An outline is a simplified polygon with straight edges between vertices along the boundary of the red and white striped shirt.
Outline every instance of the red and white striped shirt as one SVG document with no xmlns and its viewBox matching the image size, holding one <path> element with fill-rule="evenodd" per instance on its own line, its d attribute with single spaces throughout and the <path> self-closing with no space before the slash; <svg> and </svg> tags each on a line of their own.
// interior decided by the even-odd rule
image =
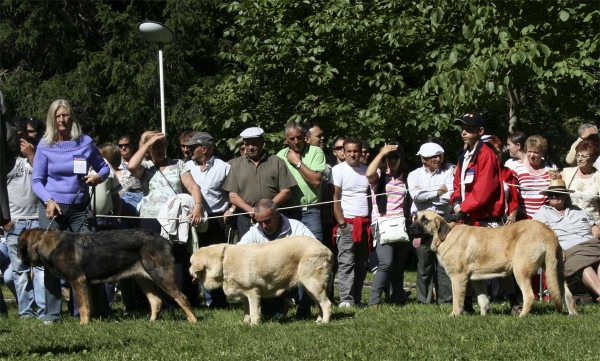
<svg viewBox="0 0 600 361">
<path fill-rule="evenodd" d="M 550 182 L 549 173 L 550 166 L 546 166 L 542 175 L 531 175 L 524 163 L 517 163 L 514 167 L 512 171 L 516 179 L 519 186 L 519 208 L 530 218 L 543 206 L 548 198 L 544 195 L 540 194 L 540 191 L 546 190 L 548 187 Z"/>
</svg>

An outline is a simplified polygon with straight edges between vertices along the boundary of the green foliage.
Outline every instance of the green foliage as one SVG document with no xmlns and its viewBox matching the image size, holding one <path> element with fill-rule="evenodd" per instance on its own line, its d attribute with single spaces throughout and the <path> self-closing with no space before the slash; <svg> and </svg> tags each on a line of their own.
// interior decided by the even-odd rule
<svg viewBox="0 0 600 361">
<path fill-rule="evenodd" d="M 580 123 L 592 121 L 600 116 L 598 70 L 600 66 L 598 26 L 600 11 L 594 2 L 558 0 L 483 1 L 479 0 L 385 0 L 363 1 L 333 0 L 258 0 L 222 1 L 169 0 L 162 2 L 121 1 L 53 2 L 6 0 L 0 3 L 0 83 L 13 115 L 44 117 L 50 101 L 67 97 L 75 107 L 86 132 L 101 140 L 115 140 L 119 133 L 156 129 L 160 126 L 157 48 L 140 38 L 136 24 L 147 19 L 161 21 L 174 29 L 176 41 L 164 49 L 167 131 L 172 147 L 176 144 L 176 134 L 187 128 L 203 129 L 217 135 L 219 148 L 225 152 L 233 150 L 237 134 L 246 127 L 258 125 L 266 129 L 269 149 L 280 149 L 282 127 L 287 121 L 320 122 L 329 137 L 353 135 L 369 139 L 372 145 L 399 136 L 410 152 L 427 136 L 442 136 L 455 148 L 461 145 L 451 120 L 465 111 L 480 110 L 490 121 L 488 132 L 505 136 L 509 127 L 509 113 L 515 116 L 510 125 L 530 133 L 541 133 L 549 138 L 552 152 L 561 153 L 573 138 L 564 136 Z"/>
</svg>

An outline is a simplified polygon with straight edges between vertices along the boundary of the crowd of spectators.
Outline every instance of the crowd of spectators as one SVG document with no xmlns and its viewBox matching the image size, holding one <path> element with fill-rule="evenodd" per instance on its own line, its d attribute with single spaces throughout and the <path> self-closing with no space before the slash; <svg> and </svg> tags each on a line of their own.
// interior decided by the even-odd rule
<svg viewBox="0 0 600 361">
<path fill-rule="evenodd" d="M 271 154 L 265 148 L 264 130 L 256 126 L 243 130 L 236 145 L 240 155 L 229 160 L 221 159 L 215 151 L 218 135 L 189 129 L 179 135 L 180 158 L 168 157 L 166 135 L 149 129 L 138 139 L 126 134 L 98 146 L 84 132 L 71 105 L 65 100 L 57 100 L 49 107 L 45 123 L 36 119 L 13 119 L 12 125 L 1 121 L 3 194 L 2 223 L 3 240 L 0 244 L 0 270 L 17 301 L 19 317 L 36 317 L 47 323 L 59 320 L 63 299 L 69 299 L 72 315 L 78 316 L 77 300 L 61 278 L 41 268 L 22 264 L 16 251 L 19 234 L 27 228 L 54 229 L 75 232 L 93 232 L 105 229 L 143 228 L 162 234 L 172 246 L 177 284 L 195 306 L 214 308 L 229 307 L 223 290 L 203 290 L 187 273 L 191 253 L 198 248 L 219 243 L 242 244 L 267 242 L 298 233 L 316 238 L 335 253 L 340 307 L 376 306 L 386 302 L 403 306 L 411 293 L 404 288 L 404 270 L 410 252 L 417 254 L 416 300 L 420 303 L 451 303 L 453 285 L 425 241 L 408 236 L 391 241 L 382 237 L 382 222 L 399 219 L 407 229 L 417 211 L 432 210 L 451 221 L 483 227 L 498 227 L 531 218 L 544 222 L 556 231 L 565 253 L 567 276 L 582 281 L 594 299 L 600 299 L 600 227 L 600 175 L 596 164 L 599 152 L 597 127 L 584 125 L 566 160 L 573 166 L 562 169 L 544 159 L 549 144 L 542 136 L 513 132 L 504 142 L 498 136 L 485 134 L 485 120 L 479 113 L 468 113 L 455 120 L 464 144 L 456 165 L 446 162 L 444 141 L 431 137 L 419 144 L 420 167 L 409 168 L 401 139 L 388 139 L 372 158 L 368 141 L 345 134 L 334 139 L 327 149 L 327 136 L 318 124 L 286 123 L 281 134 L 286 147 Z M 110 317 L 116 289 L 122 294 L 125 313 L 145 307 L 134 282 L 125 281 L 115 284 L 91 286 L 96 316 Z M 262 310 L 277 316 L 283 315 L 297 303 L 297 318 L 307 318 L 312 304 L 300 285 Z M 490 282 L 492 296 L 508 299 L 515 313 L 519 307 L 519 294 L 512 277 Z M 363 303 L 363 285 L 369 269 L 375 273 L 368 301 Z M 172 227 L 171 221 L 185 217 L 190 227 Z M 0 293 L 0 314 L 7 314 L 4 299 Z M 472 299 L 466 297 L 465 310 L 472 308 Z M 332 300 L 334 283 L 328 289 Z M 165 307 L 174 307 L 167 298 Z"/>
</svg>

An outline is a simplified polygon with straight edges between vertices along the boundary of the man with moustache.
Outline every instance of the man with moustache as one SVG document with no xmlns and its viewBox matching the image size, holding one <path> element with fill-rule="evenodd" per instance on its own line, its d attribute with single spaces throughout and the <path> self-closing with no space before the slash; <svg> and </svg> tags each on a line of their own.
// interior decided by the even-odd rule
<svg viewBox="0 0 600 361">
<path fill-rule="evenodd" d="M 337 224 L 334 230 L 338 252 L 338 283 L 340 299 L 339 307 L 350 307 L 361 304 L 363 283 L 366 276 L 369 253 L 370 231 L 368 187 L 369 183 L 365 175 L 367 167 L 360 163 L 361 152 L 361 140 L 352 137 L 346 139 L 343 144 L 343 149 L 345 161 L 333 167 L 332 172 L 332 183 L 334 187 L 334 214 Z"/>
<path fill-rule="evenodd" d="M 246 154 L 233 160 L 231 164 L 231 170 L 222 188 L 229 193 L 230 201 L 236 208 L 237 213 L 248 213 L 238 215 L 237 222 L 240 240 L 248 232 L 251 225 L 251 217 L 254 213 L 254 206 L 260 199 L 272 199 L 279 207 L 291 197 L 291 188 L 298 184 L 290 172 L 285 162 L 278 157 L 264 152 L 264 131 L 258 127 L 252 127 L 243 131 L 240 135 L 243 140 L 246 150 Z"/>
<path fill-rule="evenodd" d="M 409 173 L 407 180 L 409 192 L 413 200 L 412 214 L 425 210 L 431 210 L 443 216 L 450 212 L 450 197 L 453 191 L 454 168 L 452 164 L 444 162 L 444 149 L 439 145 L 433 142 L 427 142 L 422 145 L 417 155 L 421 157 L 423 166 Z M 434 285 L 437 292 L 437 303 L 443 303 L 452 302 L 452 288 L 451 281 L 442 266 L 438 263 L 436 253 L 430 250 L 429 242 L 423 242 L 419 239 L 414 240 L 417 256 L 417 301 L 421 303 L 436 303 L 433 292 Z"/>
</svg>

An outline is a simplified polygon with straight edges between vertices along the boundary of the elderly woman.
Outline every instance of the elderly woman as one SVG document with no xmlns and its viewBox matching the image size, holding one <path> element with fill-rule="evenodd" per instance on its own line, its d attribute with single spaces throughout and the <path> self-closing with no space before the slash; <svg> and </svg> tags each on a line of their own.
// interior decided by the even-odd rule
<svg viewBox="0 0 600 361">
<path fill-rule="evenodd" d="M 577 192 L 577 196 L 572 196 L 572 203 L 588 214 L 588 215 L 596 225 L 600 225 L 600 189 L 600 173 L 594 166 L 594 159 L 597 159 L 600 152 L 596 143 L 586 140 L 584 140 L 576 145 L 576 157 L 577 167 L 565 168 L 562 173 L 562 177 L 567 185 L 567 189 Z M 593 237 L 600 238 L 600 232 L 596 232 Z"/>
<path fill-rule="evenodd" d="M 407 174 L 404 170 L 403 149 L 400 143 L 395 140 L 384 145 L 367 169 L 365 175 L 369 182 L 372 194 L 379 194 L 372 198 L 373 208 L 371 218 L 371 225 L 376 241 L 376 250 L 379 262 L 369 297 L 369 305 L 374 306 L 381 303 L 381 296 L 387 285 L 391 285 L 390 302 L 397 304 L 405 304 L 408 297 L 403 287 L 404 279 L 404 268 L 410 245 L 408 239 L 399 242 L 382 244 L 379 237 L 378 220 L 396 216 L 405 217 L 410 217 L 410 207 L 406 183 Z M 383 164 L 383 171 L 378 168 Z"/>
<path fill-rule="evenodd" d="M 88 186 L 99 184 L 109 176 L 109 168 L 92 139 L 84 134 L 72 108 L 66 100 L 56 100 L 51 104 L 47 114 L 46 131 L 38 146 L 34 159 L 32 182 L 32 188 L 41 201 L 39 208 L 39 224 L 42 229 L 53 229 L 77 232 L 85 232 L 94 230 L 94 224 L 86 219 L 89 196 Z M 46 298 L 46 309 L 45 322 L 53 322 L 60 318 L 61 302 L 62 298 L 61 294 L 60 279 L 50 272 L 45 272 Z M 106 295 L 102 296 L 104 287 L 92 287 L 97 314 L 105 314 L 108 310 Z M 97 174 L 88 174 L 88 169 L 91 166 Z M 79 314 L 75 303 L 75 315 Z"/>
<path fill-rule="evenodd" d="M 538 135 L 528 137 L 525 143 L 526 151 L 526 156 L 522 163 L 517 163 L 513 170 L 514 175 L 520 188 L 520 194 L 519 201 L 520 211 L 527 214 L 527 218 L 531 218 L 546 201 L 546 197 L 538 191 L 545 189 L 552 180 L 560 178 L 555 166 L 547 165 L 544 160 L 544 156 L 547 150 L 547 143 L 546 139 Z"/>
<path fill-rule="evenodd" d="M 560 179 L 552 181 L 546 191 L 539 192 L 548 197 L 548 205 L 543 205 L 536 213 L 533 218 L 546 224 L 556 232 L 560 244 L 563 250 L 563 258 L 565 262 L 565 277 L 575 276 L 581 279 L 586 286 L 597 296 L 596 300 L 600 302 L 600 271 L 598 267 L 600 260 L 600 240 L 593 235 L 600 231 L 598 226 L 592 221 L 584 211 L 572 206 L 569 194 L 574 191 L 567 189 L 564 180 Z"/>
</svg>

